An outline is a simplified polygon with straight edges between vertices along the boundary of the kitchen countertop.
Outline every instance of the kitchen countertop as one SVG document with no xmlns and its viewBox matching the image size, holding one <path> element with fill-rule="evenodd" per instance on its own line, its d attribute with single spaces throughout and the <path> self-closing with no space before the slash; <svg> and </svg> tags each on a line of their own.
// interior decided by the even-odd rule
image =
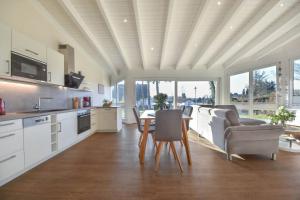
<svg viewBox="0 0 300 200">
<path fill-rule="evenodd" d="M 68 109 L 58 110 L 46 112 L 31 112 L 25 113 L 23 112 L 7 113 L 4 115 L 0 115 L 0 122 L 4 121 L 20 119 L 28 118 L 33 117 L 49 115 L 54 114 L 69 112 L 81 110 L 91 109 L 95 109 L 98 107 L 85 107 L 87 108 L 72 109 Z"/>
</svg>

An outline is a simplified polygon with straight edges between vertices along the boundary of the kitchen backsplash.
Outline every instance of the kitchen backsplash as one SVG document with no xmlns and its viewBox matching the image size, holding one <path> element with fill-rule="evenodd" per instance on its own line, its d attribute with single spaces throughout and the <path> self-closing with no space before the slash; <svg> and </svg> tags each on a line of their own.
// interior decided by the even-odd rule
<svg viewBox="0 0 300 200">
<path fill-rule="evenodd" d="M 28 111 L 33 110 L 33 106 L 38 103 L 39 97 L 49 97 L 54 99 L 48 100 L 42 100 L 41 105 L 43 109 L 59 109 L 72 108 L 72 98 L 76 96 L 78 97 L 89 96 L 93 96 L 93 92 L 85 91 L 80 91 L 59 86 L 54 86 L 38 85 L 26 83 L 13 82 L 4 80 L 0 80 L 0 98 L 4 99 L 6 103 L 6 112 L 17 112 Z M 98 94 L 95 94 L 96 98 L 100 98 Z"/>
</svg>

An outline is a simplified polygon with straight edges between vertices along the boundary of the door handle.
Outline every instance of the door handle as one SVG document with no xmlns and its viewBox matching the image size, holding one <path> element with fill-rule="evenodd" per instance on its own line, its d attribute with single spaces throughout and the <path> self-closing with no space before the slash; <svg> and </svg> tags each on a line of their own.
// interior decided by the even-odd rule
<svg viewBox="0 0 300 200">
<path fill-rule="evenodd" d="M 24 50 L 35 55 L 39 55 L 37 52 L 27 49 Z"/>
<path fill-rule="evenodd" d="M 61 122 L 59 122 L 58 125 L 59 127 L 58 132 L 61 132 Z"/>
<path fill-rule="evenodd" d="M 49 78 L 48 82 L 49 82 L 53 81 L 50 79 L 52 79 L 52 75 L 51 72 L 48 72 L 49 76 Z"/>
<path fill-rule="evenodd" d="M 16 157 L 16 155 L 12 155 L 14 156 L 11 156 L 7 158 L 0 161 L 0 164 L 12 159 Z"/>
<path fill-rule="evenodd" d="M 10 134 L 3 136 L 1 136 L 0 139 L 2 139 L 13 136 L 16 134 L 12 133 L 14 134 Z"/>
<path fill-rule="evenodd" d="M 10 74 L 10 60 L 6 60 L 7 64 L 7 70 L 6 74 Z"/>
</svg>

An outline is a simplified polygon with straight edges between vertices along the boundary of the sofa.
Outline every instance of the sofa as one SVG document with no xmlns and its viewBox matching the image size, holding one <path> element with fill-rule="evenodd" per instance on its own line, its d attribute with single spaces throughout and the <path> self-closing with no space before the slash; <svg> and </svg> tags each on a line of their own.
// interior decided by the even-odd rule
<svg viewBox="0 0 300 200">
<path fill-rule="evenodd" d="M 198 109 L 197 120 L 198 125 L 197 130 L 200 135 L 207 139 L 212 143 L 216 145 L 222 149 L 227 153 L 227 159 L 232 160 L 232 154 L 257 154 L 269 156 L 274 160 L 276 159 L 276 154 L 278 151 L 279 136 L 284 133 L 283 127 L 279 125 L 268 125 L 259 121 L 249 120 L 244 120 L 248 122 L 244 124 L 243 121 L 239 117 L 236 110 L 220 108 L 201 107 Z"/>
</svg>

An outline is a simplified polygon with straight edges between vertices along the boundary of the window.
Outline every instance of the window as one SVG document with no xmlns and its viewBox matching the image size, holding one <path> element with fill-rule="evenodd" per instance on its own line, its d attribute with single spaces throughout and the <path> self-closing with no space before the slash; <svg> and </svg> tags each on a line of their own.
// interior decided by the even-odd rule
<svg viewBox="0 0 300 200">
<path fill-rule="evenodd" d="M 178 81 L 177 86 L 177 96 L 178 94 L 177 102 L 177 106 L 183 105 L 187 106 L 191 105 L 208 104 L 213 104 L 215 103 L 216 83 L 215 81 Z"/>
<path fill-rule="evenodd" d="M 245 73 L 239 74 L 231 76 L 230 77 L 230 99 L 231 103 L 235 104 L 236 103 L 248 103 L 249 101 L 249 72 L 247 72 Z"/>
<path fill-rule="evenodd" d="M 123 80 L 119 82 L 118 81 L 117 86 L 116 105 L 121 107 L 122 113 L 122 117 L 124 120 L 125 116 L 125 108 L 124 110 L 125 106 L 125 81 Z"/>
<path fill-rule="evenodd" d="M 275 104 L 276 102 L 276 66 L 272 66 L 272 67 L 263 68 L 258 70 L 254 70 L 253 73 L 253 103 L 256 104 Z"/>
<path fill-rule="evenodd" d="M 300 96 L 300 59 L 296 60 L 294 60 L 293 63 L 293 96 Z"/>
<path fill-rule="evenodd" d="M 154 96 L 158 94 L 159 93 L 163 93 L 168 95 L 167 103 L 169 108 L 173 108 L 174 107 L 175 95 L 175 81 L 162 81 L 156 80 L 154 81 L 136 81 L 136 89 L 135 87 L 136 93 L 136 106 L 137 106 L 139 110 L 154 109 Z"/>
</svg>

